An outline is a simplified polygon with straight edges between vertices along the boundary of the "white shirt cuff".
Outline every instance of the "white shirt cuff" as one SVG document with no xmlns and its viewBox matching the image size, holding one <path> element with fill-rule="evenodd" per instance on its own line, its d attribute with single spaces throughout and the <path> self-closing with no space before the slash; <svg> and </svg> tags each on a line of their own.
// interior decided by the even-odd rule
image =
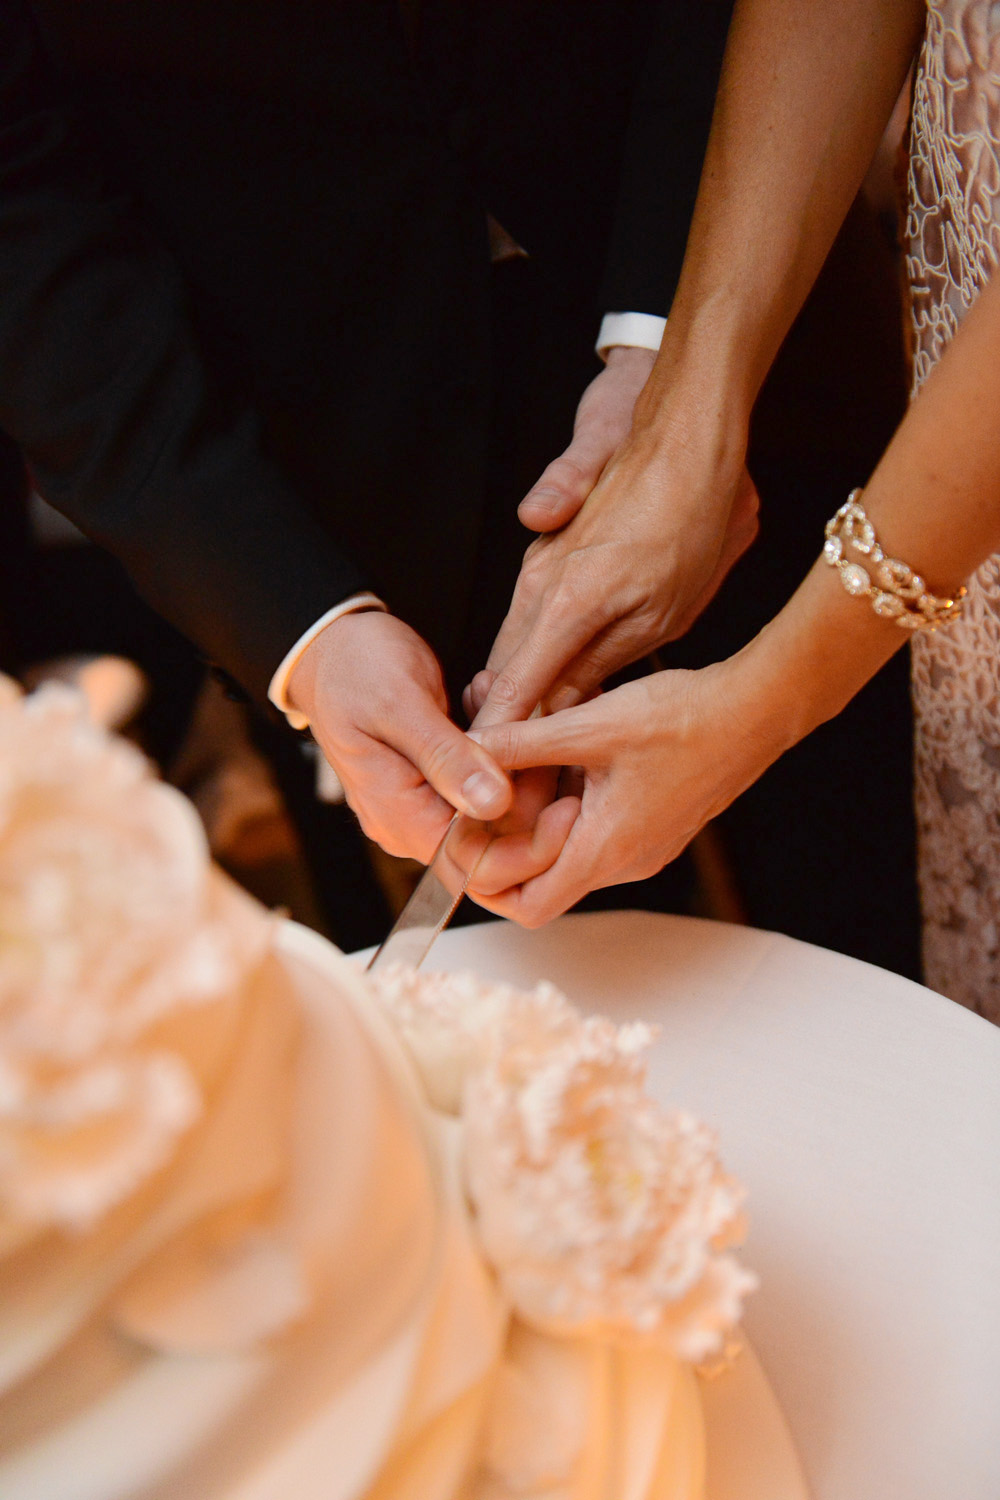
<svg viewBox="0 0 1000 1500">
<path fill-rule="evenodd" d="M 602 321 L 596 346 L 596 352 L 602 360 L 606 359 L 607 353 L 611 347 L 624 346 L 644 348 L 655 352 L 659 350 L 666 323 L 666 318 L 648 314 L 632 312 L 607 313 Z"/>
<path fill-rule="evenodd" d="M 303 730 L 309 727 L 309 719 L 289 703 L 286 690 L 291 673 L 306 650 L 326 628 L 344 615 L 362 610 L 377 610 L 388 612 L 388 607 L 374 593 L 364 592 L 351 596 L 325 613 L 299 638 L 284 657 L 271 678 L 268 689 L 268 697 L 271 703 L 282 712 L 292 729 Z"/>
</svg>

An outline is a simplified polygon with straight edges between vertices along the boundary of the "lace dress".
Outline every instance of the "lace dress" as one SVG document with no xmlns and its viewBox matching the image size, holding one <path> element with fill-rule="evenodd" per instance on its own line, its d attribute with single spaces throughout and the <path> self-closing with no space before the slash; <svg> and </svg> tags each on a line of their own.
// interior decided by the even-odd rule
<svg viewBox="0 0 1000 1500">
<path fill-rule="evenodd" d="M 993 556 L 973 575 L 963 615 L 948 628 L 912 641 L 913 687 L 916 718 L 916 794 L 926 982 L 933 988 L 1000 1023 L 1000 556 Z M 914 89 L 911 135 L 907 235 L 914 345 L 914 393 L 918 390 L 1000 259 L 1000 5 L 986 0 L 931 0 Z"/>
</svg>

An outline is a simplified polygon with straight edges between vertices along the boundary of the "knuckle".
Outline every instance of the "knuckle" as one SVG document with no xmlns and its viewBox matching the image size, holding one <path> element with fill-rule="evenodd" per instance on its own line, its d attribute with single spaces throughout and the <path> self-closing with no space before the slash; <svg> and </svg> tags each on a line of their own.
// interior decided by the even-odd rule
<svg viewBox="0 0 1000 1500">
<path fill-rule="evenodd" d="M 652 878 L 660 872 L 666 862 L 666 857 L 658 853 L 649 853 L 644 854 L 632 862 L 632 871 L 626 876 L 622 875 L 621 879 L 638 880 L 644 880 Z"/>
<path fill-rule="evenodd" d="M 661 607 L 658 601 L 648 598 L 622 625 L 622 634 L 624 642 L 645 649 L 662 644 L 665 640 L 670 627 L 673 611 L 669 606 Z"/>
<path fill-rule="evenodd" d="M 557 458 L 553 459 L 543 476 L 544 482 L 552 493 L 554 489 L 561 498 L 569 498 L 576 495 L 583 483 L 583 466 L 572 449 L 568 449 Z"/>
<path fill-rule="evenodd" d="M 551 908 L 551 904 L 527 898 L 522 902 L 518 915 L 518 920 L 520 924 L 530 930 L 538 930 L 549 922 L 554 916 L 558 914 L 556 909 Z"/>
<path fill-rule="evenodd" d="M 549 538 L 546 534 L 535 539 L 526 549 L 522 561 L 520 574 L 515 592 L 516 596 L 533 595 L 537 592 L 547 572 L 549 563 Z"/>
<path fill-rule="evenodd" d="M 549 611 L 559 617 L 574 617 L 578 614 L 581 600 L 580 592 L 576 579 L 565 573 L 550 591 L 547 602 Z"/>
<path fill-rule="evenodd" d="M 377 835 L 373 833 L 368 835 L 385 853 L 395 858 L 401 858 L 413 857 L 413 850 L 396 836 L 384 831 Z"/>
<path fill-rule="evenodd" d="M 420 768 L 426 779 L 432 783 L 448 774 L 457 763 L 464 748 L 449 741 L 443 741 L 437 736 L 431 734 L 423 736 L 424 742 L 417 750 Z"/>
<path fill-rule="evenodd" d="M 512 764 L 516 761 L 519 748 L 519 732 L 517 724 L 512 723 L 499 723 L 490 729 L 488 737 L 484 742 L 484 747 L 493 760 L 501 767 Z"/>
<path fill-rule="evenodd" d="M 370 808 L 349 799 L 350 804 L 366 838 L 375 843 L 387 853 L 395 855 L 400 854 L 398 833 L 393 832 L 391 823 L 386 823 Z"/>
<path fill-rule="evenodd" d="M 547 605 L 556 617 L 603 624 L 610 611 L 610 605 L 587 559 L 575 553 L 567 562 L 559 578 L 550 591 Z"/>
<path fill-rule="evenodd" d="M 590 486 L 594 476 L 594 463 L 585 459 L 584 454 L 588 444 L 588 432 L 585 427 L 576 437 L 572 445 L 550 466 L 558 472 L 562 485 L 576 493 L 581 489 Z"/>
<path fill-rule="evenodd" d="M 555 458 L 547 466 L 539 483 L 550 487 L 554 484 L 563 489 L 567 484 L 571 485 L 579 480 L 582 470 L 577 454 L 579 435 L 575 434 L 569 445 Z"/>
<path fill-rule="evenodd" d="M 439 753 L 440 729 L 438 725 L 429 722 L 424 715 L 403 715 L 404 731 L 396 745 L 400 756 L 406 761 L 423 771 L 430 765 L 434 764 Z"/>
<path fill-rule="evenodd" d="M 477 897 L 495 898 L 508 888 L 510 882 L 505 882 L 500 875 L 477 871 L 476 879 L 468 886 L 467 893 Z"/>
<path fill-rule="evenodd" d="M 414 859 L 424 863 L 436 848 L 447 822 L 447 817 L 436 816 L 428 809 L 409 806 L 404 802 L 391 809 L 384 809 L 382 817 L 372 821 L 371 830 L 365 829 L 366 834 L 387 854 L 397 858 Z"/>
<path fill-rule="evenodd" d="M 485 698 L 492 687 L 496 676 L 496 671 L 485 668 L 477 672 L 470 685 L 471 693 L 474 701 Z"/>
<path fill-rule="evenodd" d="M 506 671 L 499 674 L 494 682 L 490 697 L 494 706 L 501 710 L 512 708 L 519 703 L 522 689 L 519 679 L 512 673 Z M 501 729 L 496 729 L 491 736 L 489 748 L 491 755 L 510 748 L 509 732 L 506 737 Z M 494 736 L 500 736 L 499 742 Z"/>
</svg>

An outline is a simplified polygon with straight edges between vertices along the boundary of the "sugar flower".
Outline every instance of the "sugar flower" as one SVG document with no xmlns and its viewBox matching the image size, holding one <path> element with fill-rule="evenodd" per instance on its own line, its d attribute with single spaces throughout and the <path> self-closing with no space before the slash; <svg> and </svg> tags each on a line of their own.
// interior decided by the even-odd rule
<svg viewBox="0 0 1000 1500">
<path fill-rule="evenodd" d="M 575 1013 L 555 987 L 543 981 L 530 994 L 500 983 L 486 982 L 470 971 L 451 974 L 425 973 L 405 964 L 391 964 L 370 974 L 369 980 L 416 1064 L 431 1106 L 448 1114 L 460 1114 L 466 1080 L 496 1052 L 512 1015 L 522 1015 L 525 1026 L 540 1025 L 547 1036 L 564 1026 L 575 1025 Z"/>
<path fill-rule="evenodd" d="M 199 1082 L 186 1054 L 179 1016 L 221 1002 L 261 954 L 268 921 L 251 912 L 210 868 L 204 836 L 194 811 L 179 794 L 155 780 L 139 751 L 92 725 L 75 693 L 54 685 L 22 699 L 5 679 L 0 685 L 0 1243 L 21 1227 L 86 1229 L 167 1160 L 202 1108 Z"/>
<path fill-rule="evenodd" d="M 642 1023 L 618 1026 L 603 1018 L 583 1018 L 550 984 L 527 993 L 464 975 L 425 975 L 397 968 L 377 988 L 417 1062 L 433 1106 L 462 1115 L 466 1185 L 480 1242 L 513 1308 L 525 1321 L 545 1331 L 603 1336 L 616 1340 L 655 1340 L 685 1360 L 698 1361 L 718 1352 L 757 1281 L 729 1251 L 742 1235 L 742 1188 L 721 1169 L 714 1132 L 687 1112 L 665 1110 L 647 1094 L 645 1054 L 654 1034 Z"/>
</svg>

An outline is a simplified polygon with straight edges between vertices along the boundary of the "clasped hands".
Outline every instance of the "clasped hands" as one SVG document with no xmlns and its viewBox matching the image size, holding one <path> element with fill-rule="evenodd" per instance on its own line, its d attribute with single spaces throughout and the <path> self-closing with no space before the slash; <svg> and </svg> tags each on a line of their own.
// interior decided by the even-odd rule
<svg viewBox="0 0 1000 1500">
<path fill-rule="evenodd" d="M 467 736 L 449 719 L 441 671 L 430 649 L 403 622 L 378 612 L 344 616 L 317 638 L 294 671 L 290 697 L 303 707 L 367 834 L 389 851 L 429 861 L 455 808 L 491 825 L 488 835 L 472 824 L 450 848 L 464 868 L 476 867 L 469 894 L 482 905 L 530 927 L 546 922 L 596 887 L 642 878 L 663 867 L 738 790 L 741 741 L 751 760 L 756 752 L 731 688 L 736 658 L 700 672 L 663 672 L 601 694 L 606 677 L 687 630 L 756 534 L 757 499 L 739 442 L 721 442 L 717 423 L 692 417 L 681 402 L 646 417 L 641 396 L 655 357 L 645 350 L 619 349 L 583 395 L 571 445 L 547 468 L 520 506 L 520 520 L 539 535 L 528 549 L 510 606 L 485 668 L 465 690 L 465 709 L 475 724 Z"/>
</svg>

